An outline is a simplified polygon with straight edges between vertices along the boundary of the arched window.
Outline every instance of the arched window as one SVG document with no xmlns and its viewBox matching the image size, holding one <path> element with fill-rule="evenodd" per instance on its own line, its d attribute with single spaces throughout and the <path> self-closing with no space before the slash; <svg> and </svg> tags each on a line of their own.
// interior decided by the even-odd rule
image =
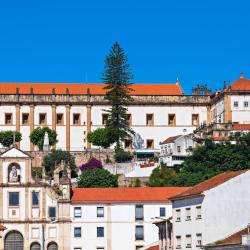
<svg viewBox="0 0 250 250">
<path fill-rule="evenodd" d="M 7 250 L 23 250 L 24 248 L 24 246 L 23 237 L 21 233 L 17 231 L 11 231 L 5 236 L 4 243 L 4 249 Z"/>
<path fill-rule="evenodd" d="M 50 250 L 58 250 L 58 246 L 57 243 L 53 242 L 50 242 L 48 245 L 47 249 Z"/>
<path fill-rule="evenodd" d="M 16 163 L 11 163 L 8 167 L 8 182 L 20 182 L 21 174 L 20 165 Z"/>
<path fill-rule="evenodd" d="M 39 243 L 37 242 L 35 242 L 31 244 L 30 249 L 31 250 L 41 250 L 41 247 Z"/>
</svg>

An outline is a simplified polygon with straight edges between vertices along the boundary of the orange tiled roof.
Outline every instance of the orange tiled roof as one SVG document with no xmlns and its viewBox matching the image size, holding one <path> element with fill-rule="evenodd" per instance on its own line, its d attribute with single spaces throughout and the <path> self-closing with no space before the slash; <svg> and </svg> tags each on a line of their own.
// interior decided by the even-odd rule
<svg viewBox="0 0 250 250">
<path fill-rule="evenodd" d="M 231 139 L 227 137 L 213 137 L 212 140 L 215 141 L 228 141 Z"/>
<path fill-rule="evenodd" d="M 142 187 L 138 188 L 72 188 L 72 197 L 71 199 L 72 203 L 117 203 L 140 202 L 144 203 L 159 202 L 164 202 L 168 201 L 169 197 L 176 195 L 185 191 L 189 189 L 188 187 Z"/>
<path fill-rule="evenodd" d="M 228 91 L 250 91 L 250 80 L 243 77 L 240 78 L 236 80 L 229 86 Z"/>
<path fill-rule="evenodd" d="M 162 142 L 161 141 L 160 145 L 170 143 L 176 142 L 174 141 L 179 138 L 181 135 L 176 135 L 178 136 L 173 136 L 168 138 Z"/>
<path fill-rule="evenodd" d="M 105 90 L 103 90 L 104 84 L 86 84 L 82 83 L 78 84 L 56 83 L 0 83 L 0 94 L 15 94 L 18 87 L 20 94 L 29 94 L 32 87 L 34 94 L 52 94 L 52 90 L 54 89 L 56 94 L 66 94 L 66 89 L 68 88 L 70 94 L 87 94 L 89 88 L 90 93 L 94 95 L 95 94 L 99 95 L 105 94 Z M 135 90 L 130 93 L 136 95 L 182 95 L 183 93 L 179 84 L 133 84 L 132 87 Z"/>
<path fill-rule="evenodd" d="M 237 244 L 241 244 L 242 242 L 242 237 L 243 235 L 247 235 L 248 231 L 248 229 L 246 228 L 242 230 L 235 233 L 224 239 L 218 241 L 213 244 L 210 245 L 226 245 Z"/>
<path fill-rule="evenodd" d="M 159 250 L 159 245 L 154 245 L 156 246 L 152 246 L 148 248 L 145 249 L 147 250 Z"/>
<path fill-rule="evenodd" d="M 232 130 L 250 130 L 250 124 L 233 124 Z"/>
<path fill-rule="evenodd" d="M 190 196 L 202 194 L 204 191 L 209 190 L 224 183 L 225 182 L 245 172 L 249 170 L 241 170 L 237 171 L 225 172 L 215 176 L 199 184 L 198 184 L 184 192 L 178 195 L 171 197 L 170 199 L 174 200 L 175 199 L 184 198 Z"/>
</svg>

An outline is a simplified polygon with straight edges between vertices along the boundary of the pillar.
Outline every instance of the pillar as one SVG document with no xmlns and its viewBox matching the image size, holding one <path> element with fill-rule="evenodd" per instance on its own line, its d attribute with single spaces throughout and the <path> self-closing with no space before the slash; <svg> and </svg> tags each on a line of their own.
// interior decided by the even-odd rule
<svg viewBox="0 0 250 250">
<path fill-rule="evenodd" d="M 66 105 L 66 150 L 69 151 L 70 151 L 70 105 Z"/>
<path fill-rule="evenodd" d="M 34 129 L 34 106 L 32 103 L 30 106 L 29 124 L 30 128 L 30 134 Z M 30 151 L 34 151 L 34 146 L 30 141 Z"/>
<path fill-rule="evenodd" d="M 224 123 L 232 122 L 232 117 L 231 102 L 231 96 L 226 94 L 224 97 Z"/>
<path fill-rule="evenodd" d="M 207 106 L 207 124 L 210 124 L 211 122 L 211 106 Z"/>
<path fill-rule="evenodd" d="M 20 132 L 20 104 L 16 104 L 16 126 L 15 130 L 18 132 Z M 20 146 L 20 142 L 17 142 L 16 144 L 19 149 Z"/>
<path fill-rule="evenodd" d="M 56 132 L 56 105 L 52 104 L 52 130 L 55 130 Z M 53 149 L 57 148 L 56 147 L 56 143 L 54 146 L 53 144 Z"/>
<path fill-rule="evenodd" d="M 87 123 L 86 121 L 87 127 L 87 135 L 90 131 L 91 133 L 91 105 L 87 105 Z M 90 144 L 87 140 L 87 149 L 90 149 L 91 147 L 91 142 Z"/>
</svg>

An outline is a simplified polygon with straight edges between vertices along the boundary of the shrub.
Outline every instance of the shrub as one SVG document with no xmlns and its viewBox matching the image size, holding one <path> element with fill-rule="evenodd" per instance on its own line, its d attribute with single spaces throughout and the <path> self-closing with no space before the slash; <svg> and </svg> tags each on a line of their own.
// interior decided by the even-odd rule
<svg viewBox="0 0 250 250">
<path fill-rule="evenodd" d="M 68 162 L 72 172 L 71 175 L 73 177 L 77 176 L 75 170 L 76 172 L 75 158 L 69 152 L 60 150 L 52 150 L 50 153 L 43 158 L 43 166 L 45 167 L 46 173 L 50 176 L 52 176 L 56 165 L 57 165 L 62 161 Z"/>
<path fill-rule="evenodd" d="M 41 180 L 42 176 L 42 168 L 40 167 L 33 167 L 32 170 L 32 176 L 38 178 L 40 178 Z"/>
<path fill-rule="evenodd" d="M 104 169 L 96 168 L 95 169 L 91 169 L 83 172 L 80 176 L 78 182 L 78 187 L 83 188 L 97 188 L 103 187 L 101 188 L 108 187 L 117 187 L 118 185 L 118 180 L 117 176 L 112 174 L 108 171 Z"/>
<path fill-rule="evenodd" d="M 13 144 L 14 132 L 14 131 L 9 131 L 10 130 L 6 131 L 1 131 L 0 134 L 0 143 L 5 147 L 9 147 Z M 20 132 L 15 131 L 15 137 L 15 142 L 20 142 L 22 140 L 22 136 Z"/>
<path fill-rule="evenodd" d="M 131 153 L 129 152 L 127 152 L 120 148 L 121 149 L 117 149 L 115 153 L 115 158 L 116 162 L 120 163 L 124 162 L 128 162 L 131 161 L 133 157 Z"/>
<path fill-rule="evenodd" d="M 43 150 L 44 140 L 44 136 L 46 132 L 48 133 L 49 141 L 49 145 L 51 146 L 56 144 L 57 140 L 57 135 L 56 131 L 51 129 L 48 127 L 38 127 L 31 132 L 30 136 L 30 140 L 34 145 L 38 146 L 39 150 Z"/>
<path fill-rule="evenodd" d="M 101 161 L 96 159 L 97 158 L 92 157 L 87 163 L 82 165 L 83 166 L 80 166 L 81 171 L 85 171 L 90 169 L 101 168 L 102 168 L 102 163 Z"/>
</svg>

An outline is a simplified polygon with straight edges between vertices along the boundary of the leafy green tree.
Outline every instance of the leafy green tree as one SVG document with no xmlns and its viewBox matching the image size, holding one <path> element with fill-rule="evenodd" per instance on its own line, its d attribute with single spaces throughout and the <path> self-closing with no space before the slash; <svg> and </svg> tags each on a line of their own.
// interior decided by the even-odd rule
<svg viewBox="0 0 250 250">
<path fill-rule="evenodd" d="M 57 135 L 56 131 L 51 129 L 48 127 L 37 127 L 31 132 L 30 136 L 30 140 L 34 145 L 38 146 L 39 150 L 43 150 L 44 138 L 44 136 L 46 132 L 48 133 L 49 141 L 49 145 L 53 146 L 54 145 L 56 144 L 57 140 Z"/>
<path fill-rule="evenodd" d="M 9 131 L 1 131 L 0 134 L 0 143 L 5 147 L 11 147 L 9 146 L 13 145 L 14 134 L 15 132 L 15 142 L 20 142 L 22 140 L 22 136 L 20 132 L 14 131 L 16 132 L 12 131 L 7 130 Z"/>
<path fill-rule="evenodd" d="M 108 132 L 106 128 L 99 128 L 95 130 L 91 132 L 90 131 L 87 135 L 87 138 L 88 142 L 92 143 L 94 145 L 99 147 L 108 148 L 110 145 L 111 144 L 108 139 Z"/>
<path fill-rule="evenodd" d="M 97 169 L 93 169 L 85 171 L 80 175 L 78 183 L 78 187 L 83 188 L 94 188 L 101 187 L 105 188 L 112 187 L 117 187 L 118 185 L 118 180 L 117 176 L 112 174 L 108 171 L 104 169 L 96 168 Z"/>
<path fill-rule="evenodd" d="M 237 142 L 239 143 L 234 144 L 228 143 L 230 142 L 216 144 L 210 140 L 205 141 L 204 145 L 199 146 L 193 150 L 193 154 L 187 157 L 185 161 L 181 166 L 178 174 L 172 178 L 169 182 L 170 185 L 177 186 L 192 186 L 203 181 L 208 179 L 220 173 L 228 171 L 235 171 L 250 168 L 250 134 L 244 134 L 239 138 L 237 134 Z"/>
<path fill-rule="evenodd" d="M 160 186 L 170 186 L 170 180 L 176 176 L 176 174 L 175 170 L 171 168 L 167 168 L 166 166 L 159 166 L 153 170 L 151 176 L 150 174 L 149 182 L 149 186 L 155 187 Z"/>
<path fill-rule="evenodd" d="M 55 169 L 55 165 L 56 166 L 62 162 L 60 161 L 64 161 L 69 164 L 70 167 L 72 172 L 71 173 L 72 177 L 75 177 L 76 175 L 76 169 L 75 158 L 69 152 L 60 150 L 52 150 L 50 153 L 43 158 L 43 165 L 45 168 L 46 173 L 50 176 L 53 176 L 53 173 Z"/>
<path fill-rule="evenodd" d="M 107 127 L 109 140 L 111 142 L 115 142 L 117 149 L 121 148 L 121 141 L 129 137 L 133 134 L 133 130 L 129 126 L 128 118 L 127 113 L 127 107 L 132 101 L 130 94 L 132 90 L 130 80 L 132 79 L 132 75 L 130 71 L 130 66 L 124 51 L 116 41 L 112 47 L 109 54 L 106 58 L 105 63 L 105 70 L 103 76 L 103 80 L 105 84 L 106 95 L 105 98 L 109 101 L 111 105 L 111 109 L 105 111 L 109 114 L 106 127 Z"/>
</svg>

